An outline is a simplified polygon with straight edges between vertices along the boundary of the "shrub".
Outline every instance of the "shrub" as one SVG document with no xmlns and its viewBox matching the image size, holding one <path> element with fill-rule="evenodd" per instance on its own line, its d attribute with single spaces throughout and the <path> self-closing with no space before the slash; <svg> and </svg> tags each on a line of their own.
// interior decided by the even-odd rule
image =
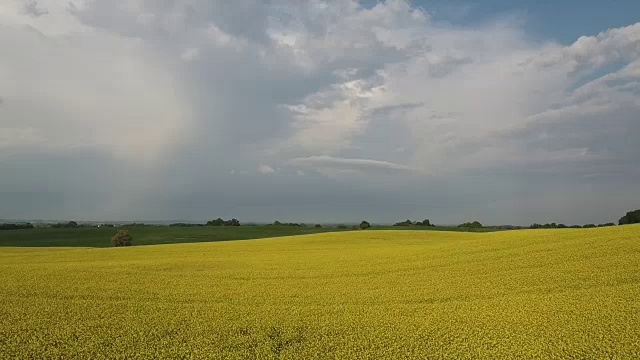
<svg viewBox="0 0 640 360">
<path fill-rule="evenodd" d="M 409 220 L 407 220 L 403 222 L 399 222 L 394 224 L 394 226 L 411 226 L 412 224 L 411 220 L 407 219 Z"/>
<path fill-rule="evenodd" d="M 211 220 L 206 223 L 206 226 L 240 226 L 240 224 L 239 220 L 235 219 L 228 220 L 224 220 L 221 218 L 216 218 L 218 219 Z"/>
<path fill-rule="evenodd" d="M 112 244 L 114 247 L 127 246 L 131 246 L 132 244 L 132 237 L 129 232 L 130 231 L 124 230 L 119 230 L 112 238 Z"/>
<path fill-rule="evenodd" d="M 474 222 L 469 222 L 461 224 L 457 227 L 466 228 L 481 228 L 484 226 L 478 221 L 472 221 Z"/>
<path fill-rule="evenodd" d="M 425 219 L 425 220 L 421 222 L 417 222 L 416 225 L 421 226 L 434 226 L 431 223 L 429 219 Z"/>
<path fill-rule="evenodd" d="M 53 224 L 52 223 L 51 228 L 78 228 L 78 223 L 74 221 L 70 221 L 66 223 L 59 223 Z"/>
<path fill-rule="evenodd" d="M 360 229 L 366 229 L 371 227 L 370 223 L 366 221 L 362 221 L 359 226 Z"/>
<path fill-rule="evenodd" d="M 0 230 L 15 230 L 28 229 L 32 229 L 35 227 L 30 223 L 7 223 L 3 224 L 0 224 Z"/>
</svg>

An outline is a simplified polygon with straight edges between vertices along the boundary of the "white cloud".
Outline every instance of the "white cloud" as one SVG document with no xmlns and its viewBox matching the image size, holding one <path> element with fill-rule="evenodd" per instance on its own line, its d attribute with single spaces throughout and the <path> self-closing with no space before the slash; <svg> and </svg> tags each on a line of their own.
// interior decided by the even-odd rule
<svg viewBox="0 0 640 360">
<path fill-rule="evenodd" d="M 265 164 L 259 164 L 257 171 L 262 174 L 271 174 L 276 172 L 276 170 L 270 166 Z"/>
<path fill-rule="evenodd" d="M 594 71 L 615 61 L 633 62 L 640 52 L 640 24 L 609 30 L 593 37 L 583 37 L 566 47 L 555 44 L 526 44 L 525 37 L 517 28 L 507 23 L 479 29 L 461 30 L 439 28 L 423 18 L 424 30 L 412 33 L 412 42 L 397 41 L 393 47 L 404 50 L 406 55 L 381 64 L 365 77 L 341 76 L 327 89 L 323 89 L 288 107 L 294 119 L 292 126 L 293 134 L 288 142 L 309 153 L 337 155 L 354 149 L 354 143 L 358 143 L 360 152 L 377 152 L 377 139 L 368 137 L 380 124 L 389 123 L 389 127 L 405 129 L 403 138 L 396 142 L 411 144 L 411 166 L 448 172 L 470 168 L 494 167 L 543 162 L 596 160 L 611 156 L 588 148 L 594 144 L 578 143 L 569 145 L 561 140 L 548 149 L 536 149 L 508 139 L 508 133 L 518 133 L 545 117 L 554 116 L 554 125 L 576 121 L 576 116 L 600 114 L 603 122 L 620 119 L 635 111 L 639 98 L 630 68 L 590 81 L 574 90 L 574 85 Z M 373 123 L 378 110 L 400 107 L 407 103 L 420 105 Z M 386 28 L 391 39 L 394 32 L 402 32 L 401 28 Z M 582 153 L 582 149 L 589 149 L 590 157 L 569 155 Z M 602 85 L 615 79 L 624 85 L 609 86 Z M 357 45 L 357 39 L 345 36 L 342 40 Z M 357 70 L 349 70 L 348 74 L 358 74 Z M 409 14 L 405 14 L 406 22 L 410 24 Z M 591 131 L 585 127 L 578 131 Z"/>
<path fill-rule="evenodd" d="M 187 48 L 182 52 L 181 57 L 183 60 L 189 62 L 197 59 L 199 55 L 199 49 L 197 48 Z"/>
<path fill-rule="evenodd" d="M 291 165 L 319 169 L 332 169 L 354 171 L 389 170 L 398 171 L 415 171 L 418 169 L 385 161 L 366 159 L 340 158 L 325 156 L 311 156 L 311 157 L 291 159 L 288 163 Z"/>
<path fill-rule="evenodd" d="M 0 112 L 0 133 L 15 132 L 23 135 L 1 142 L 4 148 L 36 147 L 47 152 L 75 148 L 98 148 L 125 159 L 152 161 L 182 138 L 191 123 L 191 112 L 184 96 L 175 92 L 179 83 L 168 67 L 149 53 L 142 42 L 102 32 L 83 29 L 64 35 L 49 35 L 31 27 L 20 26 L 20 17 L 16 16 L 14 25 L 0 27 L 0 47 L 11 50 L 0 58 L 0 93 L 4 99 Z M 37 25 L 31 17 L 26 17 L 25 24 Z M 55 15 L 51 13 L 37 18 L 35 22 Z"/>
</svg>

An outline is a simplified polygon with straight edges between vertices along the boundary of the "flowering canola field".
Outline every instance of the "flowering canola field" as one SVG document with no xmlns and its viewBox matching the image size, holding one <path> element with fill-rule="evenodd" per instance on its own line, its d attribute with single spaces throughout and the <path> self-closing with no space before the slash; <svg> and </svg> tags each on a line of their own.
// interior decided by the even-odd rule
<svg viewBox="0 0 640 360">
<path fill-rule="evenodd" d="M 0 358 L 5 359 L 383 359 L 533 359 L 640 359 L 640 225 L 593 229 L 532 230 L 485 233 L 458 233 L 423 231 L 362 231 L 296 236 L 262 240 L 108 248 L 0 248 Z"/>
</svg>

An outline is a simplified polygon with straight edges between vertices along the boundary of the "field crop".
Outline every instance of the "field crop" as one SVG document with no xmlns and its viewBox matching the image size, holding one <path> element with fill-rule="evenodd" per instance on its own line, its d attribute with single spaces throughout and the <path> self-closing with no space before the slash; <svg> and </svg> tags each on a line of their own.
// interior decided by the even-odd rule
<svg viewBox="0 0 640 360">
<path fill-rule="evenodd" d="M 640 225 L 593 229 L 529 230 L 488 233 L 463 233 L 424 231 L 359 231 L 286 237 L 261 240 L 145 246 L 122 248 L 0 248 L 0 359 L 155 359 L 481 359 L 639 359 L 640 349 Z"/>
</svg>

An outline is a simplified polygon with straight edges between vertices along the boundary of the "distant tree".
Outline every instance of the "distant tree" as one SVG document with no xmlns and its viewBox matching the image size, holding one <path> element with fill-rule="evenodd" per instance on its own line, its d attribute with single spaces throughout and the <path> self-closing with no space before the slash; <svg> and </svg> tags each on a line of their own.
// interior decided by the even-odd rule
<svg viewBox="0 0 640 360">
<path fill-rule="evenodd" d="M 469 222 L 461 224 L 457 227 L 466 228 L 481 228 L 484 226 L 478 221 L 472 221 L 474 222 Z"/>
<path fill-rule="evenodd" d="M 635 224 L 640 223 L 640 209 L 632 211 L 626 213 L 626 215 L 620 218 L 618 224 L 620 225 Z"/>
<path fill-rule="evenodd" d="M 58 223 L 50 225 L 52 229 L 53 228 L 78 228 L 78 226 L 77 222 L 73 221 L 70 221 L 66 223 Z"/>
<path fill-rule="evenodd" d="M 348 229 L 348 226 L 344 224 L 338 224 L 336 227 L 336 228 L 341 229 Z"/>
<path fill-rule="evenodd" d="M 276 226 L 284 226 L 301 227 L 306 227 L 307 225 L 303 223 L 283 223 L 279 221 L 274 221 L 273 225 Z"/>
<path fill-rule="evenodd" d="M 239 220 L 235 219 L 228 220 L 224 220 L 221 218 L 216 218 L 218 219 L 211 220 L 206 223 L 207 226 L 240 226 L 240 224 Z"/>
<path fill-rule="evenodd" d="M 421 222 L 416 222 L 416 225 L 419 226 L 433 226 L 430 222 L 430 220 L 428 219 L 426 219 Z"/>
<path fill-rule="evenodd" d="M 371 227 L 370 223 L 366 221 L 362 221 L 359 226 L 360 229 L 366 229 Z"/>
<path fill-rule="evenodd" d="M 610 222 L 608 223 L 599 224 L 596 226 L 601 227 L 606 227 L 615 226 L 615 223 Z"/>
<path fill-rule="evenodd" d="M 594 228 L 597 226 L 594 224 L 587 224 L 582 227 L 584 228 Z"/>
<path fill-rule="evenodd" d="M 235 219 L 231 219 L 231 220 L 224 221 L 224 226 L 240 226 L 240 224 L 239 220 Z"/>
<path fill-rule="evenodd" d="M 396 224 L 393 225 L 395 226 L 408 226 L 412 225 L 412 224 L 411 220 L 407 219 L 406 221 L 396 223 Z"/>
<path fill-rule="evenodd" d="M 322 225 L 321 224 L 317 224 L 313 227 L 318 228 L 322 228 Z"/>
<path fill-rule="evenodd" d="M 28 229 L 32 229 L 35 227 L 30 223 L 7 223 L 3 224 L 0 224 L 0 230 L 19 230 Z"/>
<path fill-rule="evenodd" d="M 225 221 L 223 219 L 219 218 L 211 220 L 206 223 L 207 226 L 224 226 Z"/>
<path fill-rule="evenodd" d="M 557 228 L 567 228 L 567 225 L 563 224 L 559 224 L 558 223 Z"/>
<path fill-rule="evenodd" d="M 169 227 L 199 227 L 203 226 L 202 224 L 184 223 L 172 223 L 174 224 L 170 224 Z"/>
<path fill-rule="evenodd" d="M 124 230 L 119 230 L 111 239 L 113 247 L 129 246 L 133 245 L 132 244 L 132 237 L 129 232 L 130 231 Z"/>
</svg>

